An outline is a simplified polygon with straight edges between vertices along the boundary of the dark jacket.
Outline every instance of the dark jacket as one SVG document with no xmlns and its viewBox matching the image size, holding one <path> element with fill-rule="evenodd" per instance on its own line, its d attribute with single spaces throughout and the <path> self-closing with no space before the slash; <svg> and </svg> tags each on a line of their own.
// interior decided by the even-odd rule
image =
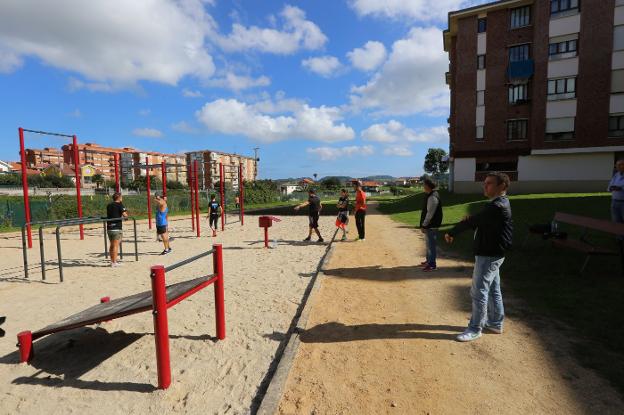
<svg viewBox="0 0 624 415">
<path fill-rule="evenodd" d="M 512 234 L 513 230 L 512 215 L 509 199 L 505 196 L 500 196 L 488 202 L 481 211 L 456 225 L 448 234 L 453 237 L 468 229 L 476 230 L 474 238 L 474 254 L 480 256 L 504 257 L 505 251 L 511 248 L 512 244 Z"/>
<path fill-rule="evenodd" d="M 442 204 L 441 200 L 437 191 L 432 191 L 431 193 L 427 194 L 423 201 L 423 206 L 421 211 L 420 226 L 422 228 L 428 229 L 433 228 L 439 228 L 442 222 L 443 216 Z M 438 203 L 434 214 L 429 223 L 425 226 L 423 226 L 424 221 L 428 213 L 428 202 L 431 197 L 437 199 Z"/>
</svg>

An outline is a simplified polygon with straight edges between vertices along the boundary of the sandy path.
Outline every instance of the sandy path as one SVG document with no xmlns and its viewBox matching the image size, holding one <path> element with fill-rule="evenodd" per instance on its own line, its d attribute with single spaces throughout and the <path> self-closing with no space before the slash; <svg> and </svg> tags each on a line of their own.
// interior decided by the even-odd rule
<svg viewBox="0 0 624 415">
<path fill-rule="evenodd" d="M 320 282 L 321 286 L 314 298 L 307 330 L 300 334 L 301 344 L 294 364 L 290 372 L 279 410 L 281 414 L 580 414 L 624 414 L 624 402 L 608 383 L 575 363 L 569 356 L 569 339 L 561 337 L 547 323 L 538 333 L 515 315 L 513 300 L 506 295 L 507 318 L 504 335 L 486 335 L 472 343 L 454 342 L 454 337 L 469 322 L 469 293 L 471 266 L 452 259 L 441 259 L 437 273 L 422 273 L 416 266 L 423 258 L 424 244 L 421 234 L 380 215 L 368 215 L 367 220 L 367 241 L 362 243 L 338 243 Z"/>
<path fill-rule="evenodd" d="M 46 284 L 41 282 L 38 268 L 31 269 L 31 282 L 22 281 L 21 241 L 17 236 L 0 235 L 0 316 L 9 316 L 4 326 L 8 336 L 0 340 L 0 414 L 166 413 L 247 414 L 282 337 L 278 334 L 287 330 L 309 280 L 325 250 L 326 245 L 301 243 L 307 228 L 306 216 L 286 217 L 271 229 L 270 236 L 278 240 L 278 249 L 266 250 L 258 242 L 263 235 L 256 217 L 246 216 L 247 225 L 233 224 L 215 239 L 204 236 L 198 241 L 191 232 L 189 220 L 173 222 L 174 233 L 173 254 L 158 257 L 162 247 L 145 223 L 140 224 L 140 263 L 128 255 L 121 269 L 107 268 L 102 252 L 103 246 L 101 228 L 89 230 L 86 241 L 79 241 L 76 230 L 63 236 L 65 283 L 58 283 L 58 271 L 51 266 Z M 31 366 L 17 364 L 16 333 L 26 329 L 35 330 L 96 304 L 105 295 L 118 298 L 150 289 L 149 266 L 159 263 L 171 264 L 210 248 L 213 242 L 224 244 L 224 256 L 227 338 L 215 343 L 214 300 L 211 286 L 169 310 L 170 343 L 173 381 L 169 391 L 154 391 L 156 372 L 152 319 L 149 313 L 138 314 L 93 327 L 79 329 L 43 338 L 35 343 L 36 356 Z M 170 284 L 213 272 L 210 257 L 166 274 Z M 46 255 L 50 262 L 57 261 L 52 234 L 46 233 Z M 331 218 L 321 218 L 321 226 L 328 235 L 333 226 Z M 40 259 L 36 240 L 30 257 L 34 264 Z M 131 244 L 126 244 L 126 251 L 132 251 Z"/>
</svg>

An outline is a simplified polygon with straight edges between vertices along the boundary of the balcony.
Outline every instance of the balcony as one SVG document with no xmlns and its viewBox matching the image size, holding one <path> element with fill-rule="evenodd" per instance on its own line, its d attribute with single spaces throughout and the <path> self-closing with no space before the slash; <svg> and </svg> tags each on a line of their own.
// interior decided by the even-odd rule
<svg viewBox="0 0 624 415">
<path fill-rule="evenodd" d="M 534 63 L 533 59 L 526 59 L 526 60 L 510 62 L 508 68 L 508 80 L 524 80 L 528 79 L 532 77 L 534 73 Z"/>
</svg>

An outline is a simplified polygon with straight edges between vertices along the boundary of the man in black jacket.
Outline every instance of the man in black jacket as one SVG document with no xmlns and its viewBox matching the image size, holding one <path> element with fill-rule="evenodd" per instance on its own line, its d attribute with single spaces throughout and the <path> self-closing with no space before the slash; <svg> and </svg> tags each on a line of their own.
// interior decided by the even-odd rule
<svg viewBox="0 0 624 415">
<path fill-rule="evenodd" d="M 424 190 L 426 195 L 423 201 L 423 207 L 421 211 L 420 228 L 425 237 L 426 245 L 426 260 L 420 264 L 424 267 L 423 271 L 428 272 L 436 270 L 436 256 L 437 232 L 442 222 L 443 214 L 442 209 L 442 205 L 439 193 L 435 190 L 437 186 L 435 182 L 428 178 L 424 179 Z"/>
<path fill-rule="evenodd" d="M 467 342 L 479 338 L 483 329 L 501 335 L 503 331 L 504 310 L 500 285 L 500 278 L 499 269 L 504 261 L 505 251 L 512 246 L 512 217 L 510 204 L 506 194 L 510 181 L 508 176 L 504 173 L 492 172 L 487 175 L 484 182 L 484 193 L 490 200 L 481 211 L 474 215 L 465 218 L 445 235 L 446 242 L 452 243 L 455 236 L 468 229 L 476 230 L 474 237 L 474 245 L 475 263 L 471 288 L 472 306 L 472 316 L 467 329 L 461 334 L 456 337 L 458 341 Z"/>
</svg>

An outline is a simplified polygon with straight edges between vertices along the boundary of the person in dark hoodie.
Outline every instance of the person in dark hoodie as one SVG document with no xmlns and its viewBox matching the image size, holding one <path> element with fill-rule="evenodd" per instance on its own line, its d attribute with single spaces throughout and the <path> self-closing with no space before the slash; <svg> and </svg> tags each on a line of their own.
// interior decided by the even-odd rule
<svg viewBox="0 0 624 415">
<path fill-rule="evenodd" d="M 475 230 L 474 239 L 474 246 L 475 262 L 472 280 L 471 294 L 472 300 L 472 315 L 467 329 L 457 336 L 457 340 L 463 342 L 471 341 L 480 337 L 484 329 L 497 334 L 503 334 L 504 309 L 500 284 L 500 267 L 503 263 L 505 258 L 505 251 L 511 248 L 513 228 L 511 206 L 506 194 L 511 180 L 505 173 L 493 172 L 487 174 L 484 183 L 484 194 L 489 200 L 481 211 L 471 216 L 466 217 L 445 235 L 445 239 L 448 243 L 452 243 L 455 236 L 468 229 Z"/>
<path fill-rule="evenodd" d="M 428 272 L 436 270 L 437 266 L 436 261 L 436 256 L 437 232 L 442 222 L 443 215 L 441 199 L 438 192 L 435 190 L 437 186 L 433 180 L 426 178 L 423 183 L 424 191 L 426 195 L 423 202 L 423 207 L 421 211 L 420 228 L 425 237 L 426 245 L 426 260 L 421 263 L 424 272 Z"/>
</svg>

